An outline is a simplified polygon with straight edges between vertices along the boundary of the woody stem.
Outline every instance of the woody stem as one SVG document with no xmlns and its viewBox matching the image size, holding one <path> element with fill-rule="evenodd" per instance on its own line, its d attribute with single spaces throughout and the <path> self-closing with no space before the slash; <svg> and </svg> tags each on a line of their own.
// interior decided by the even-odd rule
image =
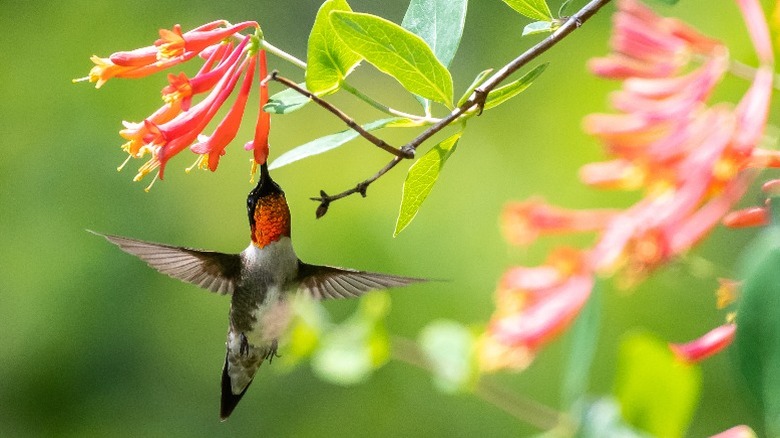
<svg viewBox="0 0 780 438">
<path fill-rule="evenodd" d="M 344 112 L 305 89 L 299 86 L 294 82 L 286 78 L 279 75 L 276 70 L 270 74 L 270 79 L 280 83 L 293 90 L 307 97 L 345 122 L 349 128 L 353 129 L 369 141 L 378 147 L 392 154 L 397 158 L 404 158 L 408 159 L 414 157 L 414 150 L 407 150 L 397 149 L 367 131 L 363 128 Z"/>
<path fill-rule="evenodd" d="M 400 149 L 404 157 L 409 155 L 413 156 L 416 149 L 425 141 L 461 117 L 470 117 L 466 113 L 476 108 L 479 116 L 483 108 L 488 94 L 514 73 L 558 43 L 581 26 L 612 0 L 591 0 L 577 12 L 565 20 L 562 25 L 549 36 L 532 47 L 514 59 L 499 70 L 478 87 L 474 91 L 467 101 L 454 110 L 446 117 L 435 123 Z M 313 199 L 321 202 L 321 209 L 326 210 L 329 203 L 355 193 L 365 194 L 367 187 L 399 163 L 398 155 L 375 175 L 357 184 L 354 188 L 332 196 L 327 195 L 321 190 L 321 196 Z"/>
</svg>

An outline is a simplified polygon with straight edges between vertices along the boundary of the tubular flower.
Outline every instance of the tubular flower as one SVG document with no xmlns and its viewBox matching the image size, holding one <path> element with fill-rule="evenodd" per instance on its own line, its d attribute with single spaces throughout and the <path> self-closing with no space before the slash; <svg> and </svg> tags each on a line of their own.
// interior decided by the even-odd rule
<svg viewBox="0 0 780 438">
<path fill-rule="evenodd" d="M 703 35 L 679 20 L 660 17 L 636 0 L 619 0 L 611 41 L 612 54 L 590 61 L 590 69 L 599 76 L 622 81 L 622 88 L 610 97 L 616 113 L 590 115 L 584 119 L 584 130 L 600 139 L 609 157 L 606 161 L 584 165 L 579 177 L 593 187 L 641 191 L 644 197 L 624 210 L 595 210 L 574 211 L 547 205 L 537 199 L 508 205 L 503 215 L 503 231 L 510 243 L 529 244 L 541 235 L 564 232 L 596 231 L 595 244 L 580 253 L 578 269 L 563 272 L 554 267 L 512 268 L 505 275 L 497 294 L 497 308 L 482 341 L 482 367 L 487 370 L 503 368 L 523 369 L 532 359 L 535 351 L 570 322 L 588 298 L 595 274 L 619 274 L 629 285 L 643 278 L 651 271 L 691 249 L 721 221 L 746 192 L 761 167 L 780 167 L 780 154 L 759 148 L 770 107 L 774 62 L 765 21 L 757 0 L 735 0 L 742 12 L 760 62 L 750 86 L 737 105 L 708 103 L 714 90 L 729 68 L 729 52 L 723 43 Z M 692 343 L 679 346 L 680 351 L 700 360 L 728 343 L 730 325 Z M 752 212 L 727 216 L 732 225 L 763 221 L 763 212 Z"/>
<path fill-rule="evenodd" d="M 566 328 L 576 316 L 589 297 L 594 281 L 593 273 L 589 271 L 581 253 L 574 250 L 560 250 L 551 255 L 547 265 L 535 268 L 515 268 L 509 271 L 500 283 L 497 295 L 497 310 L 479 342 L 479 360 L 482 371 L 492 371 L 503 368 L 524 369 L 532 360 L 536 351 Z"/>
<path fill-rule="evenodd" d="M 516 202 L 505 206 L 502 218 L 502 226 L 505 236 L 509 242 L 518 245 L 529 245 L 541 235 L 573 232 L 600 231 L 618 210 L 602 210 L 582 211 L 565 209 L 547 204 L 543 199 L 536 197 L 523 202 Z"/>
<path fill-rule="evenodd" d="M 685 363 L 697 363 L 721 351 L 729 345 L 734 340 L 736 329 L 736 324 L 730 323 L 716 328 L 697 339 L 684 344 L 668 344 L 677 358 L 677 359 Z"/>
<path fill-rule="evenodd" d="M 259 54 L 258 60 L 260 64 L 259 73 L 261 83 L 260 86 L 260 95 L 258 119 L 256 125 L 254 139 L 244 145 L 246 150 L 253 150 L 254 158 L 254 163 L 260 164 L 266 161 L 269 151 L 269 142 L 268 142 L 270 127 L 270 114 L 263 111 L 263 107 L 268 103 L 269 98 L 267 86 L 264 80 L 268 76 L 265 58 L 265 51 L 261 50 Z"/>
<path fill-rule="evenodd" d="M 257 22 L 245 22 L 233 25 L 223 20 L 217 20 L 184 33 L 178 24 L 171 29 L 160 30 L 160 38 L 152 45 L 128 51 L 117 52 L 106 58 L 92 57 L 95 64 L 88 77 L 76 81 L 88 80 L 100 87 L 113 77 L 143 77 L 197 57 L 203 60 L 202 66 L 192 78 L 183 73 L 168 75 L 168 85 L 162 89 L 163 106 L 139 123 L 125 122 L 120 134 L 127 141 L 121 148 L 132 158 L 140 158 L 150 155 L 147 162 L 139 168 L 135 181 L 154 171 L 161 180 L 168 160 L 188 147 L 199 156 L 196 162 L 197 167 L 215 171 L 226 147 L 236 136 L 254 80 L 255 71 L 259 69 L 261 80 L 267 75 L 265 53 L 261 48 L 261 35 Z M 254 142 L 256 164 L 263 164 L 268 154 L 269 114 L 262 111 L 262 106 L 269 100 L 266 83 L 261 83 L 259 116 Z M 243 82 L 233 103 L 210 136 L 201 135 L 231 95 L 242 76 Z M 240 32 L 255 27 L 256 35 L 244 35 Z M 198 102 L 192 101 L 203 94 Z"/>
</svg>

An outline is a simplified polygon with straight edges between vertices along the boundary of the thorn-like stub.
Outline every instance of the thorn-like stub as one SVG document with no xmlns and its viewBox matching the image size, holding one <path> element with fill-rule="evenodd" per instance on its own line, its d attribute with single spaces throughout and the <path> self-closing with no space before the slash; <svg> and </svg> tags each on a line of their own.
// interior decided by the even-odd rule
<svg viewBox="0 0 780 438">
<path fill-rule="evenodd" d="M 319 219 L 327 213 L 329 207 L 330 201 L 329 197 L 325 191 L 320 189 L 320 198 L 309 198 L 312 200 L 319 201 L 320 204 L 316 210 L 316 219 Z"/>
<path fill-rule="evenodd" d="M 316 219 L 320 219 L 322 217 L 327 213 L 329 206 L 330 202 L 326 200 L 322 200 L 320 204 L 316 210 Z"/>
<path fill-rule="evenodd" d="M 402 147 L 401 147 L 400 151 L 402 152 L 403 156 L 403 158 L 407 159 L 411 159 L 415 157 L 415 149 L 412 147 L 407 145 Z"/>
<path fill-rule="evenodd" d="M 480 116 L 482 114 L 487 97 L 489 93 L 481 88 L 474 89 L 474 103 L 478 108 L 477 116 Z"/>
<path fill-rule="evenodd" d="M 360 193 L 363 198 L 366 198 L 367 197 L 367 193 L 368 183 L 367 185 L 364 181 L 363 183 L 358 184 L 357 189 L 358 193 Z"/>
</svg>

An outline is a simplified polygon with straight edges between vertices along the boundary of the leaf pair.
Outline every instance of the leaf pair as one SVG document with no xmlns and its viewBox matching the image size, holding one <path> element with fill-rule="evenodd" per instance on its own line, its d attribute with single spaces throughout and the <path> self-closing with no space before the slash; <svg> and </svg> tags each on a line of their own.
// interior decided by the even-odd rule
<svg viewBox="0 0 780 438">
<path fill-rule="evenodd" d="M 373 15 L 353 12 L 345 0 L 327 0 L 319 10 L 309 40 L 306 85 L 310 91 L 319 95 L 335 92 L 341 85 L 346 77 L 363 58 L 381 71 L 390 75 L 409 91 L 425 98 L 451 106 L 453 90 L 451 74 L 430 47 L 439 47 L 442 55 L 451 58 L 457 48 L 462 30 L 462 17 L 459 23 L 461 28 L 448 43 L 429 46 L 423 38 L 389 21 Z M 424 23 L 417 19 L 430 10 L 430 2 L 412 2 L 413 11 L 407 12 L 408 22 L 428 38 L 435 42 L 442 36 L 435 27 L 426 27 Z M 449 2 L 438 2 L 432 8 L 448 12 Z M 463 4 L 461 16 L 465 17 L 465 2 L 453 2 Z"/>
</svg>

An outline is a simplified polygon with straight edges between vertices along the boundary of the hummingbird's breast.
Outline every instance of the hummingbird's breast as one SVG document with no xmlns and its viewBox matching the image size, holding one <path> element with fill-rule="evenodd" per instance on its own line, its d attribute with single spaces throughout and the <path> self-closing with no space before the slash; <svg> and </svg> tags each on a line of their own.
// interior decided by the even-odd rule
<svg viewBox="0 0 780 438">
<path fill-rule="evenodd" d="M 262 345 L 272 341 L 283 334 L 289 322 L 290 316 L 288 297 L 297 289 L 298 259 L 294 252 L 290 237 L 283 236 L 278 240 L 260 248 L 251 243 L 241 254 L 242 262 L 241 280 L 234 291 L 231 306 L 231 331 L 244 334 L 252 345 Z"/>
</svg>

